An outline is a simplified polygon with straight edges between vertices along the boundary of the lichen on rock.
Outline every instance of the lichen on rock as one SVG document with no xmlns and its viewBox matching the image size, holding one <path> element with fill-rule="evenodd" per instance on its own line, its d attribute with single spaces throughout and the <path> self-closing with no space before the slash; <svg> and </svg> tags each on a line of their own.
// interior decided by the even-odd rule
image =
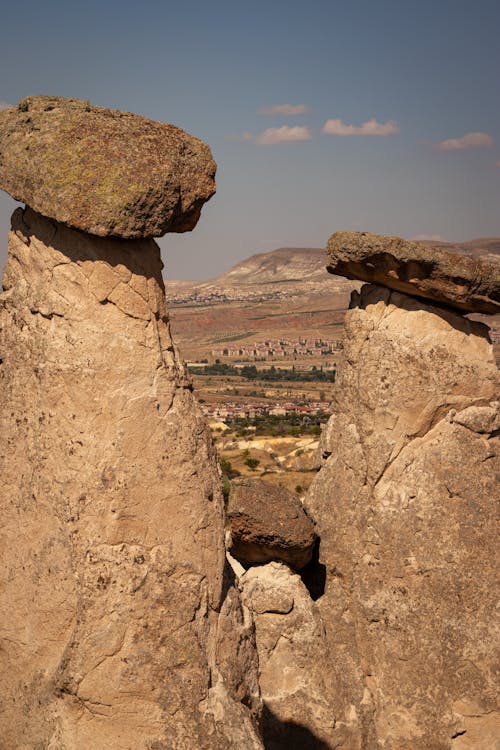
<svg viewBox="0 0 500 750">
<path fill-rule="evenodd" d="M 32 96 L 21 101 L 18 106 L 0 111 L 0 187 L 45 216 L 94 235 L 127 238 L 148 238 L 161 236 L 167 232 L 187 232 L 195 227 L 203 205 L 215 192 L 215 165 L 208 146 L 179 128 L 130 113 L 94 106 L 82 100 L 51 96 Z"/>
</svg>

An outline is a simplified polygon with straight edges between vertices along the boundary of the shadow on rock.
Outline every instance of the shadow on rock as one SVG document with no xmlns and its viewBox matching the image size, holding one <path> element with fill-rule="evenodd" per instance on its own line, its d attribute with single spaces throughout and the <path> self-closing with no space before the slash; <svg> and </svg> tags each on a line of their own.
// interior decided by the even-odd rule
<svg viewBox="0 0 500 750">
<path fill-rule="evenodd" d="M 315 601 L 322 597 L 325 591 L 326 579 L 326 566 L 320 562 L 320 539 L 317 537 L 314 548 L 312 558 L 308 564 L 300 570 L 300 575 L 304 584 L 308 590 L 312 600 Z"/>
<path fill-rule="evenodd" d="M 284 722 L 274 715 L 270 708 L 264 704 L 262 716 L 262 734 L 265 750 L 333 750 L 332 746 L 327 744 L 307 728 L 302 725 L 289 721 Z"/>
</svg>

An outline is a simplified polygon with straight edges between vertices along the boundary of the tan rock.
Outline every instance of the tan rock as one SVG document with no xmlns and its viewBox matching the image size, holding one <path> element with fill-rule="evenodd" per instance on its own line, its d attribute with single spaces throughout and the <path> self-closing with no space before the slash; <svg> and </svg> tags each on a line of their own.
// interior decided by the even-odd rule
<svg viewBox="0 0 500 750">
<path fill-rule="evenodd" d="M 490 748 L 497 721 L 494 675 L 499 630 L 495 622 L 495 503 L 499 465 L 498 414 L 499 380 L 486 327 L 444 310 L 379 287 L 364 286 L 346 320 L 344 368 L 339 372 L 334 413 L 320 443 L 322 466 L 306 497 L 306 504 L 315 519 L 321 539 L 320 559 L 327 569 L 326 591 L 317 603 L 332 651 L 342 653 L 347 700 L 354 704 L 357 717 L 364 711 L 363 750 L 438 750 Z"/>
<path fill-rule="evenodd" d="M 303 750 L 327 750 L 340 747 L 355 748 L 360 746 L 349 740 L 350 717 L 346 715 L 340 683 L 334 671 L 328 669 L 329 663 L 328 645 L 319 613 L 300 577 L 282 563 L 272 562 L 266 565 L 250 568 L 240 580 L 245 605 L 252 611 L 255 621 L 259 661 L 260 683 L 264 702 L 263 733 L 266 750 L 282 750 L 287 747 Z"/>
<path fill-rule="evenodd" d="M 203 205 L 215 192 L 215 165 L 208 147 L 203 142 L 172 125 L 158 122 L 130 113 L 93 106 L 86 101 L 50 96 L 32 96 L 21 101 L 18 106 L 0 111 L 0 188 L 44 215 L 86 232 L 101 236 L 117 236 L 125 238 L 158 237 L 167 232 L 184 232 L 193 229 L 197 222 Z"/>
<path fill-rule="evenodd" d="M 466 312 L 500 313 L 500 264 L 450 252 L 441 248 L 432 248 L 420 243 L 408 241 L 398 237 L 390 237 L 364 232 L 337 232 L 330 237 L 327 247 L 328 271 L 349 278 L 382 285 L 391 289 L 445 304 Z"/>
<path fill-rule="evenodd" d="M 1 520 L 0 613 L 2 708 L 0 715 L 0 744 L 7 750 L 105 748 L 109 750 L 197 750 L 262 749 L 253 725 L 259 710 L 255 652 L 251 624 L 245 621 L 234 585 L 227 577 L 223 539 L 223 503 L 214 450 L 206 426 L 193 399 L 190 381 L 170 336 L 158 248 L 152 240 L 128 241 L 93 238 L 44 218 L 30 210 L 14 212 L 0 306 L 0 394 Z"/>
</svg>

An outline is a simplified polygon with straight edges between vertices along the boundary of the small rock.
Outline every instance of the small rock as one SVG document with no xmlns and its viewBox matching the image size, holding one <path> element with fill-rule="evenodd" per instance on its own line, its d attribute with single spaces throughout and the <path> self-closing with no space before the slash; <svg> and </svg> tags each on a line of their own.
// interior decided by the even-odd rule
<svg viewBox="0 0 500 750">
<path fill-rule="evenodd" d="M 497 263 L 479 260 L 395 237 L 391 237 L 364 232 L 337 232 L 330 237 L 327 247 L 328 264 L 327 269 L 330 273 L 384 286 L 397 291 L 435 301 L 463 311 L 492 314 L 500 312 L 500 267 Z"/>
<path fill-rule="evenodd" d="M 311 559 L 316 536 L 313 523 L 305 512 L 299 499 L 285 488 L 275 486 L 258 479 L 243 478 L 232 482 L 228 508 L 228 519 L 231 542 L 230 553 L 237 559 L 246 565 L 279 560 L 287 563 L 296 570 L 304 567 Z"/>
<path fill-rule="evenodd" d="M 34 96 L 21 100 L 20 105 L 0 111 L 0 187 L 41 214 L 70 226 L 98 236 L 115 236 L 129 239 L 158 237 L 168 232 L 185 232 L 193 229 L 199 218 L 202 206 L 215 192 L 215 165 L 208 147 L 203 142 L 172 125 L 158 122 L 130 113 L 93 106 L 82 100 L 48 96 Z"/>
<path fill-rule="evenodd" d="M 491 402 L 490 406 L 472 406 L 454 414 L 451 421 L 467 428 L 474 432 L 481 434 L 490 434 L 496 431 L 500 428 L 500 411 L 498 402 Z"/>
</svg>

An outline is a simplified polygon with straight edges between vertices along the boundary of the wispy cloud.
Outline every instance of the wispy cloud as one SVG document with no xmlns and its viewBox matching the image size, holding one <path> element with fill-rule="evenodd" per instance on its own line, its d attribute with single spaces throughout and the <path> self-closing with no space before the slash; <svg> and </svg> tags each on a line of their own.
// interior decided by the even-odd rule
<svg viewBox="0 0 500 750">
<path fill-rule="evenodd" d="M 465 134 L 459 138 L 452 138 L 444 140 L 437 144 L 435 144 L 435 148 L 442 151 L 471 149 L 476 148 L 490 147 L 494 145 L 493 138 L 488 134 L 481 132 L 471 132 Z"/>
<path fill-rule="evenodd" d="M 226 135 L 224 139 L 231 141 L 236 141 L 240 142 L 253 141 L 255 136 L 250 132 L 246 131 L 241 134 L 236 135 L 234 134 Z"/>
<path fill-rule="evenodd" d="M 306 141 L 311 139 L 312 135 L 310 130 L 308 127 L 298 126 L 290 126 L 284 125 L 284 126 L 273 128 L 268 128 L 254 138 L 256 144 L 261 145 L 271 145 L 288 142 Z"/>
<path fill-rule="evenodd" d="M 308 107 L 303 104 L 296 105 L 286 104 L 282 104 L 280 105 L 274 105 L 267 107 L 263 107 L 257 110 L 258 114 L 263 115 L 280 115 L 291 116 L 304 114 L 308 112 Z"/>
<path fill-rule="evenodd" d="M 325 134 L 335 136 L 387 136 L 399 133 L 400 131 L 399 125 L 394 121 L 391 120 L 384 123 L 380 123 L 374 118 L 372 118 L 358 126 L 344 123 L 341 119 L 328 119 L 323 126 L 322 131 Z"/>
<path fill-rule="evenodd" d="M 12 105 L 4 101 L 1 101 L 0 99 L 0 110 L 6 109 L 11 107 Z"/>
<path fill-rule="evenodd" d="M 435 242 L 442 241 L 442 239 L 441 235 L 437 234 L 419 234 L 412 238 L 415 241 L 433 241 Z"/>
<path fill-rule="evenodd" d="M 271 145 L 288 142 L 306 141 L 312 139 L 312 133 L 308 127 L 298 126 L 285 126 L 269 128 L 258 134 L 254 134 L 250 132 L 246 131 L 239 135 L 229 135 L 225 137 L 228 140 L 243 142 L 253 142 L 258 145 Z"/>
</svg>

